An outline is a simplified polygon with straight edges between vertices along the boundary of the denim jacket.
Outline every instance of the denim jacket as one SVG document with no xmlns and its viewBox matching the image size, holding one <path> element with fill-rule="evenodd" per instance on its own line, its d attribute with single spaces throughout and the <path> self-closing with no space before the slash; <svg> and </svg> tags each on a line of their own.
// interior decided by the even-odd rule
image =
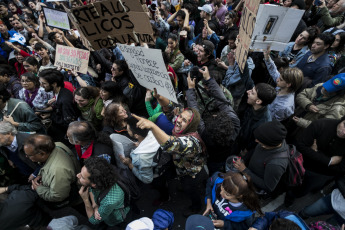
<svg viewBox="0 0 345 230">
<path fill-rule="evenodd" d="M 297 65 L 303 57 L 308 50 L 309 50 L 308 46 L 304 46 L 296 55 L 294 58 L 295 62 L 294 63 L 289 65 L 292 69 L 292 67 L 296 67 Z M 288 57 L 292 50 L 295 43 L 296 42 L 290 42 L 283 51 L 279 52 L 279 56 L 282 57 L 288 58 Z M 293 60 L 289 60 L 290 63 Z"/>
</svg>

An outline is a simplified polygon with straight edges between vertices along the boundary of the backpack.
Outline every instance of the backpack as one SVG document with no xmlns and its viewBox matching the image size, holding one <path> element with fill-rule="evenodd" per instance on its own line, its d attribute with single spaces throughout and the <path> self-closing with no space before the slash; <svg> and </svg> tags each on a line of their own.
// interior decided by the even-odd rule
<svg viewBox="0 0 345 230">
<path fill-rule="evenodd" d="M 129 191 L 127 192 L 130 198 L 130 201 L 134 201 L 140 199 L 141 195 L 141 189 L 134 174 L 127 168 L 118 168 L 119 178 L 120 178 L 118 182 L 119 186 L 125 191 Z"/>
<path fill-rule="evenodd" d="M 302 154 L 298 151 L 294 145 L 289 145 L 288 147 L 288 151 L 286 152 L 282 152 L 273 156 L 266 158 L 264 164 L 266 165 L 271 160 L 281 158 L 288 158 L 289 160 L 287 168 L 285 174 L 285 183 L 288 187 L 292 187 L 299 186 L 302 184 L 305 172 L 305 170 L 303 166 L 303 158 Z"/>
</svg>

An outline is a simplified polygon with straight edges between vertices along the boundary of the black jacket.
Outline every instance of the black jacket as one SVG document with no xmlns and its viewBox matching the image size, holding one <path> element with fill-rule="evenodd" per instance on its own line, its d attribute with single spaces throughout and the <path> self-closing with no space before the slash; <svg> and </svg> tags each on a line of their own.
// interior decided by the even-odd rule
<svg viewBox="0 0 345 230">
<path fill-rule="evenodd" d="M 337 136 L 337 126 L 341 120 L 332 119 L 328 119 L 320 119 L 313 122 L 301 133 L 303 134 L 299 136 L 296 147 L 302 153 L 304 162 L 304 167 L 309 170 L 322 174 L 327 175 L 345 175 L 345 139 L 342 139 Z M 332 156 L 343 156 L 343 160 L 337 165 L 328 166 Z M 315 151 L 310 147 L 314 144 L 314 140 L 316 140 L 317 146 L 317 151 Z"/>
</svg>

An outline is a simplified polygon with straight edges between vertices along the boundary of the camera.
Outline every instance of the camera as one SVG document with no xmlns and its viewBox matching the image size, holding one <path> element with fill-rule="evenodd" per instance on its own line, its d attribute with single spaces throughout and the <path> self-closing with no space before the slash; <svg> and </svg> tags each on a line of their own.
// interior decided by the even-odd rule
<svg viewBox="0 0 345 230">
<path fill-rule="evenodd" d="M 212 220 L 217 220 L 217 216 L 214 212 L 210 211 L 207 216 Z"/>
<path fill-rule="evenodd" d="M 199 70 L 200 68 L 196 66 L 192 67 L 192 68 L 190 72 L 190 75 L 191 79 L 196 79 L 196 82 L 198 82 L 203 79 L 202 73 L 199 72 Z"/>
</svg>

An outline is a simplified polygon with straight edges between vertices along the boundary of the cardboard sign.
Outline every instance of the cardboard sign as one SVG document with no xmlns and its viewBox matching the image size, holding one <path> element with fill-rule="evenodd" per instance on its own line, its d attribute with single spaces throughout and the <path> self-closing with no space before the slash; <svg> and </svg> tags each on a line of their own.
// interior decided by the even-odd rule
<svg viewBox="0 0 345 230">
<path fill-rule="evenodd" d="M 137 42 L 154 43 L 153 36 L 152 37 L 153 31 L 148 16 L 144 11 L 142 6 L 138 0 L 125 1 L 123 0 L 106 0 L 93 3 L 85 6 L 74 8 L 72 10 L 68 11 L 70 18 L 74 25 L 77 24 L 79 32 L 91 43 L 86 47 L 91 48 L 90 45 L 96 50 L 113 46 L 117 43 L 123 44 Z"/>
<path fill-rule="evenodd" d="M 45 7 L 42 7 L 46 21 L 46 24 L 49 26 L 65 30 L 70 30 L 70 26 L 67 13 L 63 11 L 53 9 Z"/>
<path fill-rule="evenodd" d="M 251 44 L 250 49 L 259 50 L 266 50 L 269 45 L 272 50 L 280 51 L 284 50 L 300 21 L 304 13 L 304 10 L 301 10 L 274 5 L 260 5 L 259 9 L 257 13 L 256 22 L 253 34 L 252 33 Z"/>
<path fill-rule="evenodd" d="M 177 103 L 176 95 L 174 89 L 171 79 L 168 73 L 164 63 L 161 50 L 157 49 L 150 49 L 142 47 L 128 46 L 129 45 L 117 44 L 122 53 L 127 63 L 140 85 L 148 89 L 152 90 L 156 87 L 158 94 L 163 96 L 176 103 Z"/>
<path fill-rule="evenodd" d="M 87 73 L 90 52 L 86 50 L 69 47 L 67 46 L 57 45 L 56 50 L 55 62 L 54 65 L 58 67 L 60 67 L 71 70 L 85 74 Z"/>
<path fill-rule="evenodd" d="M 247 59 L 249 49 L 251 42 L 251 40 L 255 25 L 257 12 L 260 4 L 260 0 L 245 0 L 243 12 L 242 12 L 240 28 L 239 33 L 239 40 L 240 40 L 237 45 L 235 57 L 241 71 L 242 72 L 243 72 Z"/>
</svg>

